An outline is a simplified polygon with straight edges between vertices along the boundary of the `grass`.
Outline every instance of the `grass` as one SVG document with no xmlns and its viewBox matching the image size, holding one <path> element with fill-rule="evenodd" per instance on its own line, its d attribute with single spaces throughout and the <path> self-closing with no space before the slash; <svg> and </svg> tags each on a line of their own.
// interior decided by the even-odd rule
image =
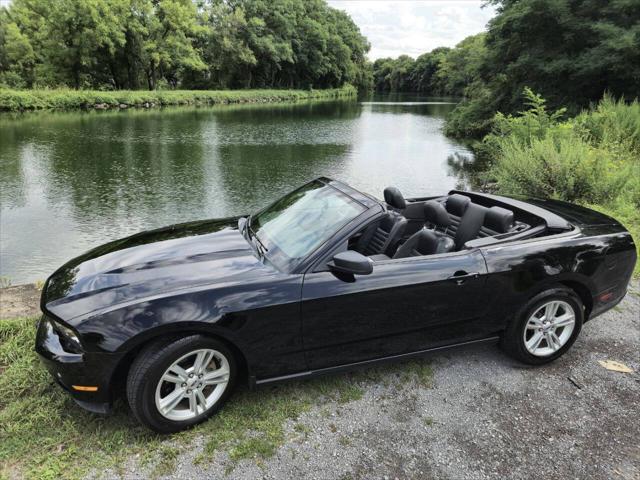
<svg viewBox="0 0 640 480">
<path fill-rule="evenodd" d="M 350 85 L 346 85 L 341 88 L 318 90 L 221 90 L 217 91 L 195 90 L 122 91 L 101 91 L 64 89 L 42 90 L 19 90 L 0 88 L 0 111 L 54 110 L 129 108 L 146 108 L 176 105 L 208 105 L 250 103 L 292 102 L 315 99 L 324 99 L 352 97 L 357 94 L 356 88 Z"/>
<path fill-rule="evenodd" d="M 210 462 L 218 451 L 226 452 L 229 460 L 226 470 L 231 471 L 237 462 L 248 458 L 258 462 L 273 455 L 286 440 L 288 422 L 294 421 L 293 432 L 307 436 L 311 429 L 298 421 L 300 415 L 316 405 L 324 409 L 362 399 L 367 384 L 388 382 L 390 377 L 400 384 L 431 386 L 433 370 L 424 360 L 302 382 L 265 387 L 253 392 L 240 388 L 217 415 L 194 429 L 169 436 L 158 436 L 138 424 L 122 402 L 116 404 L 112 415 L 103 417 L 84 412 L 57 386 L 41 366 L 33 350 L 35 319 L 0 320 L 0 455 L 0 478 L 66 479 L 83 477 L 91 472 L 120 472 L 127 459 L 133 458 L 154 477 L 171 474 L 181 453 L 193 448 L 194 441 L 203 447 L 195 462 Z"/>
</svg>

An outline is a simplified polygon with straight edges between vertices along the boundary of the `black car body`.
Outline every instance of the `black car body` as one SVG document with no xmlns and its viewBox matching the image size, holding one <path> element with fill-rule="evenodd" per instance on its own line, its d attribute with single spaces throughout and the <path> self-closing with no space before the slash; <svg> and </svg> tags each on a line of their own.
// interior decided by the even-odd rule
<svg viewBox="0 0 640 480">
<path fill-rule="evenodd" d="M 403 200 L 395 188 L 386 193 L 385 203 L 337 181 L 321 177 L 313 185 L 334 190 L 357 204 L 357 212 L 348 223 L 337 225 L 329 239 L 314 247 L 306 257 L 288 263 L 268 258 L 274 248 L 254 240 L 246 216 L 186 223 L 138 234 L 98 247 L 64 265 L 48 279 L 42 293 L 42 316 L 35 346 L 51 374 L 81 405 L 94 411 L 106 411 L 137 353 L 155 339 L 197 333 L 217 338 L 228 346 L 244 370 L 250 386 L 291 378 L 305 377 L 371 362 L 400 358 L 465 343 L 497 340 L 525 302 L 549 287 L 561 285 L 575 293 L 583 305 L 585 322 L 613 307 L 624 297 L 636 260 L 636 248 L 628 231 L 614 219 L 586 208 L 554 200 L 516 199 L 477 193 L 452 191 L 446 196 Z M 355 251 L 365 235 L 371 235 L 368 246 L 374 244 L 383 218 L 400 213 L 405 230 L 392 248 L 396 251 L 425 226 L 424 204 L 435 201 L 450 209 L 449 226 L 466 224 L 465 212 L 455 212 L 453 198 L 465 197 L 482 212 L 508 210 L 511 223 L 500 231 L 492 230 L 485 214 L 485 230 L 448 252 L 392 258 L 389 251 L 367 254 L 372 270 L 356 276 L 332 260 L 340 252 Z"/>
</svg>

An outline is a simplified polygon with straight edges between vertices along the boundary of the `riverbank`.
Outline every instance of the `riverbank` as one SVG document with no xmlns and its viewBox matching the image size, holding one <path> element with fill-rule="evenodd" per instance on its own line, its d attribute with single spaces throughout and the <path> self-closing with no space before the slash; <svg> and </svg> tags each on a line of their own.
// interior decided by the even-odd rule
<svg viewBox="0 0 640 480">
<path fill-rule="evenodd" d="M 337 89 L 311 90 L 198 90 L 119 91 L 101 91 L 64 89 L 46 90 L 26 90 L 0 89 L 0 111 L 15 112 L 34 110 L 98 110 L 140 108 L 148 108 L 185 105 L 202 106 L 228 104 L 293 102 L 310 100 L 331 99 L 355 97 L 358 90 L 349 84 Z"/>
</svg>

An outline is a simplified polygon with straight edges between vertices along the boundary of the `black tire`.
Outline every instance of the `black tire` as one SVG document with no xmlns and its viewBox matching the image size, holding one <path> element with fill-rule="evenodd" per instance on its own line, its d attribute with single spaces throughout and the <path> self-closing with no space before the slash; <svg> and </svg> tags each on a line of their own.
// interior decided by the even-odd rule
<svg viewBox="0 0 640 480">
<path fill-rule="evenodd" d="M 206 420 L 220 409 L 232 392 L 237 376 L 237 362 L 229 348 L 223 343 L 215 339 L 200 335 L 192 335 L 185 337 L 159 340 L 150 344 L 140 352 L 134 361 L 128 374 L 126 390 L 128 402 L 135 416 L 139 421 L 153 430 L 160 433 L 170 433 L 183 430 Z M 180 421 L 168 419 L 159 411 L 155 401 L 156 389 L 165 371 L 176 361 L 186 354 L 204 348 L 215 350 L 225 356 L 229 366 L 229 379 L 225 389 L 214 405 L 195 417 L 187 420 Z"/>
<path fill-rule="evenodd" d="M 507 354 L 524 363 L 532 365 L 542 365 L 553 361 L 560 357 L 573 345 L 581 330 L 584 319 L 584 308 L 580 297 L 572 290 L 562 287 L 556 287 L 544 291 L 536 295 L 528 301 L 508 325 L 501 338 L 501 347 Z M 560 300 L 565 302 L 573 308 L 575 317 L 574 329 L 570 337 L 563 346 L 554 353 L 547 356 L 537 356 L 530 353 L 525 345 L 524 330 L 530 316 L 539 310 L 542 305 L 553 300 Z"/>
</svg>

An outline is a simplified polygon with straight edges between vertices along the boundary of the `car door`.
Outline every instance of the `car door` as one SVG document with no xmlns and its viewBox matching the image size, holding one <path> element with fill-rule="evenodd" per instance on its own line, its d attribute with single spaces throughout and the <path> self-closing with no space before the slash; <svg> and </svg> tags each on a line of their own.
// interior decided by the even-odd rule
<svg viewBox="0 0 640 480">
<path fill-rule="evenodd" d="M 484 288 L 486 277 L 486 264 L 479 250 L 375 262 L 372 274 L 357 276 L 332 273 L 323 263 L 304 275 L 301 300 L 301 312 L 304 347 L 309 368 L 317 369 L 417 351 L 485 336 L 481 319 L 489 304 Z"/>
</svg>

